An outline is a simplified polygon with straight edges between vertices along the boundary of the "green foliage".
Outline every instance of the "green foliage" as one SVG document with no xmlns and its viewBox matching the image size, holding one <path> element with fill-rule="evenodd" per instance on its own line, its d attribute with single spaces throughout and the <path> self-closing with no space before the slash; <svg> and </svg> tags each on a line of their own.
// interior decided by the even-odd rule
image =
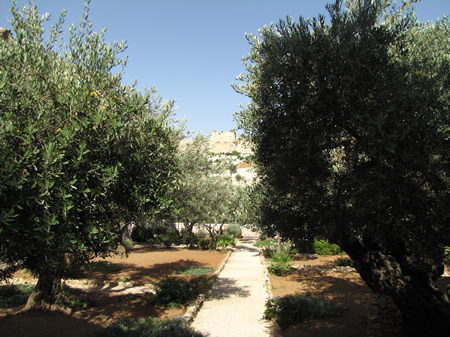
<svg viewBox="0 0 450 337">
<path fill-rule="evenodd" d="M 67 41 L 63 41 L 64 11 L 58 23 L 51 28 L 49 40 L 44 42 L 44 22 L 48 16 L 41 19 L 36 6 L 26 5 L 22 14 L 13 4 L 11 8 L 13 36 L 8 42 L 0 41 L 0 154 L 0 241 L 2 245 L 0 260 L 12 266 L 19 261 L 36 276 L 44 276 L 38 286 L 47 287 L 43 282 L 52 282 L 51 278 L 60 279 L 67 269 L 65 258 L 69 254 L 79 264 L 90 261 L 94 256 L 106 256 L 115 249 L 121 223 L 137 220 L 147 213 L 171 212 L 171 201 L 167 196 L 178 168 L 175 156 L 178 146 L 178 133 L 172 126 L 173 102 L 163 102 L 155 89 L 142 94 L 133 87 L 120 85 L 125 62 L 117 57 L 126 47 L 124 42 L 108 44 L 104 41 L 105 29 L 100 33 L 93 32 L 88 16 L 89 3 L 87 1 L 79 28 L 70 27 Z M 47 296 L 46 300 L 50 301 L 57 296 Z"/>
<path fill-rule="evenodd" d="M 336 266 L 345 267 L 354 267 L 354 263 L 352 259 L 348 258 L 340 257 L 342 258 L 338 258 L 335 263 Z"/>
<path fill-rule="evenodd" d="M 111 324 L 111 325 L 101 332 L 93 335 L 90 337 L 204 337 L 204 335 L 194 330 L 184 320 L 179 318 L 162 320 L 153 318 L 142 318 L 134 320 L 120 320 Z"/>
<path fill-rule="evenodd" d="M 290 264 L 291 258 L 290 254 L 285 252 L 281 252 L 283 253 L 277 253 L 273 254 L 271 258 L 270 257 L 271 264 L 268 269 L 269 272 L 278 276 L 284 276 L 288 274 L 294 269 L 292 265 Z"/>
<path fill-rule="evenodd" d="M 33 286 L 27 285 L 0 285 L 0 308 L 5 309 L 14 307 L 25 304 L 29 296 L 33 289 Z"/>
<path fill-rule="evenodd" d="M 106 261 L 97 261 L 89 264 L 85 266 L 86 269 L 97 272 L 106 273 L 116 273 L 120 271 L 121 271 L 122 267 L 121 265 Z"/>
<path fill-rule="evenodd" d="M 270 239 L 264 239 L 257 241 L 254 245 L 255 247 L 260 248 L 268 248 L 272 247 L 276 245 L 276 240 Z"/>
<path fill-rule="evenodd" d="M 214 268 L 207 267 L 189 266 L 191 267 L 187 267 L 180 269 L 182 270 L 177 271 L 177 274 L 182 274 L 186 275 L 197 276 L 208 275 L 214 273 Z"/>
<path fill-rule="evenodd" d="M 223 248 L 230 247 L 234 245 L 235 237 L 231 235 L 225 234 L 220 234 L 217 241 L 217 247 L 219 248 Z"/>
<path fill-rule="evenodd" d="M 153 304 L 162 306 L 173 307 L 178 307 L 192 299 L 192 295 L 191 290 L 187 281 L 181 279 L 173 278 L 168 278 L 160 281 L 156 286 L 156 293 L 150 297 L 150 302 Z"/>
<path fill-rule="evenodd" d="M 268 271 L 272 274 L 274 274 L 278 276 L 284 276 L 288 274 L 294 269 L 292 265 L 289 263 L 278 262 L 274 262 L 268 267 Z"/>
<path fill-rule="evenodd" d="M 450 234 L 448 206 L 450 202 L 449 155 L 449 76 L 450 46 L 447 42 L 450 31 L 447 17 L 435 23 L 418 24 L 409 0 L 397 8 L 391 0 L 373 1 L 335 1 L 327 7 L 329 15 L 310 19 L 300 18 L 296 23 L 292 18 L 261 28 L 259 36 L 247 35 L 252 50 L 244 61 L 247 71 L 240 78 L 243 83 L 235 89 L 251 98 L 251 103 L 234 117 L 252 145 L 258 179 L 252 191 L 253 221 L 269 236 L 280 235 L 295 242 L 306 241 L 311 244 L 315 238 L 324 238 L 338 244 L 353 260 L 371 289 L 377 293 L 389 293 L 403 313 L 405 335 L 428 334 L 422 330 L 425 325 L 444 330 L 430 321 L 420 327 L 416 317 L 439 315 L 441 323 L 450 319 L 450 305 L 436 290 L 436 280 L 442 273 L 443 252 L 442 245 L 449 242 Z M 412 302 L 419 283 L 424 303 Z M 433 314 L 427 311 L 433 302 Z"/>
<path fill-rule="evenodd" d="M 182 279 L 172 278 L 168 278 L 160 281 L 156 286 L 156 293 L 150 296 L 150 303 L 161 306 L 170 307 L 179 307 L 186 304 L 197 297 L 200 293 L 206 293 L 212 286 L 212 280 L 206 277 L 197 277 L 188 282 Z"/>
<path fill-rule="evenodd" d="M 333 301 L 320 298 L 313 297 L 309 294 L 304 296 L 296 295 L 291 295 L 283 297 L 276 297 L 267 301 L 266 304 L 266 309 L 263 317 L 268 320 L 275 319 L 281 329 L 286 329 L 294 325 L 302 322 L 308 319 L 323 319 L 333 317 L 341 316 L 346 309 Z"/>
<path fill-rule="evenodd" d="M 181 237 L 177 230 L 175 229 L 168 229 L 165 233 L 159 236 L 159 238 L 163 245 L 167 248 L 171 247 L 173 245 L 177 245 L 181 243 Z"/>
<path fill-rule="evenodd" d="M 200 238 L 198 241 L 198 245 L 201 249 L 206 250 L 210 248 L 211 243 L 211 239 L 207 238 Z"/>
<path fill-rule="evenodd" d="M 289 263 L 291 260 L 291 258 L 290 254 L 283 252 L 282 253 L 278 253 L 274 254 L 270 260 L 271 262 L 280 263 Z"/>
<path fill-rule="evenodd" d="M 242 229 L 240 225 L 236 224 L 230 224 L 226 229 L 226 233 L 234 237 L 235 238 L 240 238 L 242 235 Z"/>
<path fill-rule="evenodd" d="M 329 243 L 327 240 L 315 240 L 313 244 L 314 252 L 319 255 L 337 255 L 341 253 L 340 248 L 338 245 Z"/>
</svg>

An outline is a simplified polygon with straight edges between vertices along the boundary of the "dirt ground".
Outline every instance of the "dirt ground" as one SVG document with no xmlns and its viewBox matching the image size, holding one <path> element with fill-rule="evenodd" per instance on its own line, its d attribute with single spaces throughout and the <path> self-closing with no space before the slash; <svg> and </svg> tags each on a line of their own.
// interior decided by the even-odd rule
<svg viewBox="0 0 450 337">
<path fill-rule="evenodd" d="M 306 337 L 359 337 L 365 335 L 366 321 L 366 306 L 370 299 L 371 291 L 363 282 L 358 273 L 354 272 L 339 272 L 331 270 L 339 256 L 320 256 L 316 259 L 304 258 L 297 258 L 290 262 L 299 268 L 292 273 L 284 277 L 270 275 L 273 296 L 281 296 L 297 294 L 302 295 L 310 294 L 315 297 L 321 297 L 334 300 L 347 308 L 344 316 L 325 320 L 311 320 L 293 328 L 288 329 L 282 332 L 283 337 L 303 336 Z"/>
<path fill-rule="evenodd" d="M 124 259 L 115 256 L 104 260 L 121 265 L 122 269 L 118 272 L 104 272 L 84 271 L 81 275 L 80 280 L 90 283 L 97 283 L 108 282 L 110 290 L 93 293 L 97 305 L 91 308 L 75 311 L 70 316 L 59 313 L 36 313 L 18 314 L 22 306 L 10 309 L 0 309 L 0 336 L 17 337 L 81 337 L 99 330 L 120 318 L 157 317 L 162 318 L 179 316 L 184 314 L 185 308 L 173 309 L 167 309 L 153 306 L 147 303 L 145 294 L 129 294 L 117 293 L 113 288 L 120 283 L 119 279 L 129 279 L 133 286 L 137 286 L 156 282 L 169 276 L 188 278 L 189 276 L 177 275 L 177 271 L 183 268 L 193 266 L 211 267 L 217 270 L 227 254 L 199 250 L 177 249 L 158 249 L 141 246 L 135 246 L 129 253 L 128 258 Z M 18 271 L 14 276 L 26 280 L 32 280 L 30 275 L 22 271 Z"/>
<path fill-rule="evenodd" d="M 295 294 L 304 295 L 308 293 L 315 297 L 321 297 L 333 300 L 346 307 L 345 316 L 323 320 L 311 320 L 281 332 L 283 337 L 294 337 L 298 336 L 307 337 L 364 337 L 367 325 L 367 306 L 371 301 L 372 292 L 365 284 L 357 272 L 343 269 L 338 272 L 334 267 L 337 259 L 344 256 L 320 256 L 315 259 L 297 257 L 292 264 L 298 267 L 291 275 L 281 277 L 270 275 L 273 296 L 282 296 Z M 442 291 L 447 288 L 448 277 L 440 279 L 438 284 Z M 445 274 L 449 272 L 448 267 Z"/>
</svg>

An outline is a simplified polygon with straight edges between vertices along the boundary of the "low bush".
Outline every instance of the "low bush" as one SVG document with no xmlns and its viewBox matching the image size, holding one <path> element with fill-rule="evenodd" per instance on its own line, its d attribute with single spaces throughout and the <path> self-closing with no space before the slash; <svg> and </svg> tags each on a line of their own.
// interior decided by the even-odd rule
<svg viewBox="0 0 450 337">
<path fill-rule="evenodd" d="M 335 265 L 339 267 L 354 267 L 354 263 L 353 260 L 349 258 L 341 257 L 336 260 Z"/>
<path fill-rule="evenodd" d="M 191 300 L 192 296 L 191 290 L 187 281 L 181 279 L 173 278 L 167 278 L 157 283 L 156 288 L 156 294 L 151 295 L 150 302 L 151 304 L 167 307 L 179 307 L 184 304 Z"/>
<path fill-rule="evenodd" d="M 272 258 L 270 260 L 271 262 L 278 263 L 288 263 L 291 261 L 291 257 L 290 254 L 282 252 L 283 253 L 279 253 L 273 254 Z"/>
<path fill-rule="evenodd" d="M 153 229 L 150 227 L 141 225 L 137 225 L 133 230 L 131 235 L 131 239 L 135 242 L 145 243 L 150 240 L 154 240 L 154 236 Z"/>
<path fill-rule="evenodd" d="M 232 236 L 228 234 L 220 234 L 217 240 L 217 247 L 220 248 L 224 248 L 233 246 L 235 238 Z"/>
<path fill-rule="evenodd" d="M 306 296 L 294 295 L 273 298 L 266 302 L 266 309 L 263 317 L 267 320 L 275 319 L 281 329 L 286 329 L 294 325 L 302 322 L 308 319 L 320 319 L 341 316 L 345 310 L 345 308 L 333 301 L 320 298 L 313 297 L 309 294 L 305 295 Z"/>
<path fill-rule="evenodd" d="M 168 278 L 161 281 L 156 285 L 156 293 L 152 295 L 149 300 L 151 304 L 167 307 L 179 307 L 193 300 L 200 294 L 208 292 L 212 288 L 213 282 L 210 278 L 201 276 L 195 278 L 188 282 L 184 280 L 175 278 Z"/>
<path fill-rule="evenodd" d="M 314 249 L 314 252 L 319 255 L 337 255 L 341 253 L 340 247 L 338 245 L 327 242 L 329 241 L 323 240 L 315 240 L 313 245 Z"/>
<path fill-rule="evenodd" d="M 198 241 L 199 241 L 197 237 L 193 234 L 184 237 L 182 242 L 187 245 L 189 249 L 192 249 L 197 248 Z"/>
<path fill-rule="evenodd" d="M 164 233 L 163 233 L 158 237 L 161 243 L 167 248 L 171 247 L 173 245 L 177 245 L 181 243 L 181 237 L 179 233 L 176 229 L 169 229 Z"/>
<path fill-rule="evenodd" d="M 198 247 L 204 250 L 206 250 L 210 248 L 211 240 L 208 238 L 200 238 L 198 241 Z"/>
<path fill-rule="evenodd" d="M 117 272 L 121 271 L 122 267 L 121 265 L 112 263 L 107 261 L 96 261 L 85 266 L 86 269 L 89 270 L 98 272 L 111 273 Z"/>
<path fill-rule="evenodd" d="M 180 318 L 162 320 L 154 318 L 142 318 L 134 320 L 120 320 L 111 324 L 111 325 L 99 333 L 98 332 L 90 337 L 206 337 L 206 336 L 190 327 L 187 322 Z"/>
<path fill-rule="evenodd" d="M 288 274 L 294 269 L 292 265 L 289 263 L 272 263 L 270 267 L 268 267 L 269 272 L 275 275 L 280 276 L 284 276 Z"/>
<path fill-rule="evenodd" d="M 236 224 L 231 224 L 227 226 L 226 232 L 227 234 L 232 236 L 235 238 L 241 238 L 242 236 L 242 231 L 241 226 L 240 226 Z"/>
<path fill-rule="evenodd" d="M 272 258 L 270 260 L 272 265 L 268 268 L 269 272 L 278 276 L 283 276 L 289 273 L 294 269 L 292 265 L 290 264 L 291 258 L 290 254 L 282 252 L 282 253 L 273 254 Z"/>
<path fill-rule="evenodd" d="M 25 304 L 34 287 L 35 286 L 29 285 L 0 285 L 0 308 L 5 309 L 14 307 Z"/>
</svg>

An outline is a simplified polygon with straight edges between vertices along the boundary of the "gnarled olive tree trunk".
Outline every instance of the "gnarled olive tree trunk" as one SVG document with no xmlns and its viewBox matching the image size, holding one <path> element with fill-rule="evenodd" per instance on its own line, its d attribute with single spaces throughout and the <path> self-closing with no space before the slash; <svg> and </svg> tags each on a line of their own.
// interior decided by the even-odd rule
<svg viewBox="0 0 450 337">
<path fill-rule="evenodd" d="M 381 249 L 375 249 L 371 250 L 364 247 L 359 243 L 354 242 L 341 245 L 344 249 L 355 262 L 356 268 L 367 285 L 378 295 L 390 297 L 401 313 L 401 330 L 402 336 L 409 337 L 438 336 L 448 336 L 450 329 L 450 303 L 447 295 L 438 290 L 436 281 L 443 272 L 443 266 L 431 261 L 428 265 L 414 261 L 413 257 L 397 256 L 391 254 L 383 253 Z"/>
<path fill-rule="evenodd" d="M 63 271 L 48 271 L 40 274 L 36 285 L 29 297 L 25 307 L 23 311 L 36 310 L 45 310 L 71 312 L 64 297 L 62 291 L 61 281 L 63 275 Z"/>
</svg>

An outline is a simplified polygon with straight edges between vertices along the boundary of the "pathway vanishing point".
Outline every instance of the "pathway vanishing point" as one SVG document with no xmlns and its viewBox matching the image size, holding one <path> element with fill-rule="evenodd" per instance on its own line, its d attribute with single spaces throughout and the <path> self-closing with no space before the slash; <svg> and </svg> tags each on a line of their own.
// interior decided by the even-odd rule
<svg viewBox="0 0 450 337">
<path fill-rule="evenodd" d="M 272 323 L 265 321 L 263 317 L 267 295 L 265 273 L 265 268 L 261 263 L 258 249 L 253 246 L 257 239 L 255 235 L 245 231 L 243 238 L 239 240 L 223 270 L 220 274 L 211 292 L 198 313 L 192 324 L 193 328 L 211 337 L 272 337 Z"/>
</svg>

